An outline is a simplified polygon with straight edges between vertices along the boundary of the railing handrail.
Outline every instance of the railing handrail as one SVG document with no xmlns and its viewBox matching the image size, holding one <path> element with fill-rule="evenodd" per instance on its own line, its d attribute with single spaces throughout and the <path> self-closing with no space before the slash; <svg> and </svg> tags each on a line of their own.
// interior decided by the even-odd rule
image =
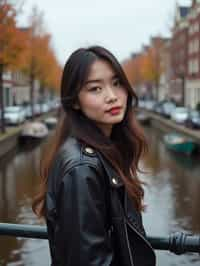
<svg viewBox="0 0 200 266">
<path fill-rule="evenodd" d="M 154 249 L 161 250 L 168 250 L 178 255 L 181 254 L 188 252 L 195 252 L 200 253 L 200 235 L 197 235 L 185 234 L 181 232 L 177 232 L 170 235 L 166 237 L 148 236 L 147 237 L 148 240 L 151 244 Z M 48 238 L 46 226 L 34 225 L 15 224 L 9 223 L 0 223 L 0 235 L 9 236 L 40 239 L 46 239 Z"/>
</svg>

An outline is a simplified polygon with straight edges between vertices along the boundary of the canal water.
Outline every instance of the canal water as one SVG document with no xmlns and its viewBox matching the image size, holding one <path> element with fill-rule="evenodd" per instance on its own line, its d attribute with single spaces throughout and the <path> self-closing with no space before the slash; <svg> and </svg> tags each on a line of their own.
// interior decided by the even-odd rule
<svg viewBox="0 0 200 266">
<path fill-rule="evenodd" d="M 200 234 L 200 214 L 199 210 L 200 194 L 200 171 L 199 158 L 195 156 L 191 158 L 175 154 L 167 150 L 162 141 L 163 133 L 152 128 L 145 128 L 145 133 L 150 145 L 149 155 L 142 160 L 140 166 L 146 173 L 140 173 L 140 178 L 146 182 L 145 191 L 145 203 L 147 207 L 143 215 L 143 219 L 146 230 L 149 235 L 158 236 L 166 236 L 173 232 L 180 231 L 188 233 Z M 39 181 L 39 161 L 44 143 L 34 148 L 18 148 L 0 161 L 0 222 L 31 224 L 43 224 L 43 220 L 38 220 L 31 210 L 31 202 Z M 50 264 L 48 245 L 47 240 L 35 240 L 0 236 L 0 266 L 8 265 L 11 266 L 46 266 Z M 193 265 L 195 266 L 200 265 L 200 256 L 193 254 L 182 255 L 180 256 L 174 255 L 167 251 L 157 251 L 157 266 L 177 266 L 184 265 L 188 266 Z"/>
</svg>

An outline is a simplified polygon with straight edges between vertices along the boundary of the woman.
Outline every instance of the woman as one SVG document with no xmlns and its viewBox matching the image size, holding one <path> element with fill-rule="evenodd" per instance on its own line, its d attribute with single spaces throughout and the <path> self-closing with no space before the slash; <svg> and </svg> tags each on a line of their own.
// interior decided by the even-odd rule
<svg viewBox="0 0 200 266">
<path fill-rule="evenodd" d="M 34 201 L 33 210 L 40 216 L 44 216 L 46 220 L 52 262 L 52 266 L 76 266 L 80 265 L 105 266 L 111 265 L 130 266 L 155 266 L 155 254 L 147 240 L 142 223 L 141 212 L 143 208 L 143 186 L 137 177 L 138 163 L 141 156 L 146 149 L 145 140 L 141 130 L 136 123 L 133 110 L 137 103 L 137 98 L 130 85 L 120 65 L 114 56 L 103 47 L 94 46 L 86 49 L 82 48 L 74 52 L 68 60 L 64 68 L 61 85 L 61 98 L 63 114 L 54 139 L 49 146 L 50 150 L 46 151 L 41 174 L 43 181 L 40 193 Z"/>
</svg>

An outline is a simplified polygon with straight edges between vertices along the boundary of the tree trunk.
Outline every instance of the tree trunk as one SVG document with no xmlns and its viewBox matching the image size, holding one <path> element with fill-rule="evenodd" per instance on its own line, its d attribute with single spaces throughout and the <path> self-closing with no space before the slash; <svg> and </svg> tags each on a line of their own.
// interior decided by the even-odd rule
<svg viewBox="0 0 200 266">
<path fill-rule="evenodd" d="M 42 105 L 44 102 L 44 84 L 43 86 L 42 82 L 40 82 L 40 87 L 39 91 L 40 95 L 39 97 L 40 101 L 40 111 L 42 114 Z"/>
<path fill-rule="evenodd" d="M 34 89 L 35 73 L 35 61 L 33 55 L 31 56 L 30 67 L 30 77 L 29 75 L 30 81 L 30 98 L 31 112 L 31 116 L 33 120 L 34 116 Z M 32 52 L 33 54 L 33 51 Z"/>
<path fill-rule="evenodd" d="M 30 77 L 30 98 L 31 112 L 31 116 L 33 119 L 34 115 L 34 76 L 31 72 Z"/>
<path fill-rule="evenodd" d="M 159 101 L 159 82 L 157 78 L 155 82 L 156 96 L 155 94 L 156 98 L 156 101 Z"/>
<path fill-rule="evenodd" d="M 0 123 L 1 133 L 5 133 L 6 130 L 5 129 L 4 111 L 4 101 L 3 86 L 3 64 L 0 64 L 0 106 L 1 116 Z"/>
</svg>

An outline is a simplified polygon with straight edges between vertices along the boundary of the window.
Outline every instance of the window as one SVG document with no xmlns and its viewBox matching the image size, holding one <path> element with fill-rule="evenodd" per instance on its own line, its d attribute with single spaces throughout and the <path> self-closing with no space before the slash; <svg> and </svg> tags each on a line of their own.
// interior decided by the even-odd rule
<svg viewBox="0 0 200 266">
<path fill-rule="evenodd" d="M 193 60 L 195 61 L 194 66 L 195 64 L 195 73 L 198 73 L 199 71 L 199 63 L 198 59 Z"/>
<path fill-rule="evenodd" d="M 188 49 L 188 54 L 191 54 L 192 50 L 191 52 L 191 42 L 189 42 Z"/>
<path fill-rule="evenodd" d="M 197 39 L 196 38 L 193 42 L 193 52 L 198 52 L 199 50 L 199 40 Z"/>
<path fill-rule="evenodd" d="M 192 72 L 192 60 L 190 60 L 188 64 L 188 71 L 190 75 Z"/>
</svg>

